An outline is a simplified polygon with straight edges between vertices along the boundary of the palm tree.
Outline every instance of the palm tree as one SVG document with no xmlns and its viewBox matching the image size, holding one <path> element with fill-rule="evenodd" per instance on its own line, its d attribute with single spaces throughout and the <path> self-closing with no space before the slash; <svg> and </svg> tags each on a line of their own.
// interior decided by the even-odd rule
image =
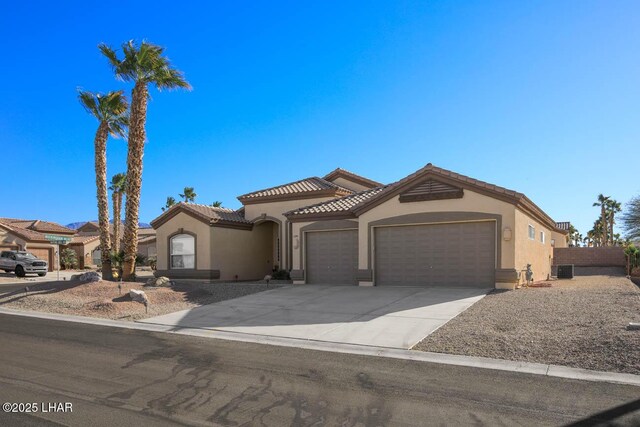
<svg viewBox="0 0 640 427">
<path fill-rule="evenodd" d="M 622 221 L 626 237 L 631 240 L 640 239 L 640 196 L 636 196 L 629 201 L 625 206 L 625 210 L 622 217 Z"/>
<path fill-rule="evenodd" d="M 115 137 L 124 136 L 129 123 L 128 110 L 128 104 L 122 91 L 113 91 L 106 94 L 96 94 L 86 91 L 79 91 L 79 100 L 83 107 L 100 122 L 94 139 L 96 184 L 98 211 L 98 218 L 100 233 L 100 243 L 102 263 L 102 277 L 106 280 L 112 279 L 111 260 L 111 245 L 109 231 L 109 217 L 106 162 L 106 145 L 109 134 Z"/>
<path fill-rule="evenodd" d="M 602 246 L 606 246 L 608 241 L 607 236 L 607 229 L 606 225 L 607 221 L 606 215 L 608 200 L 609 202 L 609 197 L 599 193 L 597 201 L 593 203 L 593 206 L 601 206 L 601 224 L 605 226 L 602 227 Z"/>
<path fill-rule="evenodd" d="M 120 251 L 120 233 L 121 219 L 122 201 L 126 188 L 126 175 L 123 173 L 118 173 L 112 177 L 111 184 L 109 188 L 112 192 L 113 212 L 113 231 L 114 238 L 113 247 L 113 251 L 117 253 Z"/>
<path fill-rule="evenodd" d="M 607 209 L 609 224 L 609 233 L 611 244 L 614 245 L 614 234 L 615 214 L 621 212 L 621 203 L 620 203 L 613 199 L 609 199 L 607 205 Z"/>
<path fill-rule="evenodd" d="M 222 202 L 220 201 L 215 201 L 210 205 L 213 207 L 222 207 Z"/>
<path fill-rule="evenodd" d="M 171 207 L 176 204 L 176 201 L 174 197 L 168 196 L 166 200 L 166 202 L 165 207 L 163 207 L 161 208 L 163 212 Z"/>
<path fill-rule="evenodd" d="M 185 79 L 182 72 L 172 67 L 168 59 L 164 54 L 164 48 L 144 41 L 137 45 L 132 40 L 122 44 L 123 58 L 119 58 L 114 49 L 104 44 L 99 44 L 99 49 L 108 60 L 118 80 L 133 82 L 130 119 L 131 123 L 129 133 L 127 163 L 127 191 L 125 214 L 123 279 L 135 277 L 135 261 L 137 251 L 140 195 L 142 182 L 143 158 L 146 135 L 145 127 L 149 94 L 149 85 L 154 85 L 158 90 L 180 88 L 190 89 L 190 85 Z"/>
<path fill-rule="evenodd" d="M 180 197 L 184 199 L 185 203 L 192 203 L 194 202 L 197 195 L 195 192 L 193 187 L 185 187 L 183 191 L 183 194 L 179 194 Z"/>
</svg>

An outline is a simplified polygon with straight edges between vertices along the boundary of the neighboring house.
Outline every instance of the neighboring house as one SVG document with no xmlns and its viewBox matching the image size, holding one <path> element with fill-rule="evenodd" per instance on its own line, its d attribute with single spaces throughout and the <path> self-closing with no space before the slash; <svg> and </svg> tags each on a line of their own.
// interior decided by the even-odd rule
<svg viewBox="0 0 640 427">
<path fill-rule="evenodd" d="M 322 178 L 314 177 L 239 196 L 243 207 L 237 211 L 195 204 L 179 203 L 166 211 L 151 223 L 157 233 L 158 274 L 176 278 L 198 278 L 226 280 L 254 280 L 278 268 L 288 269 L 295 284 L 348 284 L 368 286 L 428 286 L 433 285 L 511 288 L 524 279 L 526 265 L 531 264 L 535 280 L 546 279 L 551 273 L 553 245 L 566 246 L 566 231 L 558 228 L 553 220 L 523 194 L 429 165 L 394 183 L 384 185 L 338 168 Z"/>
<path fill-rule="evenodd" d="M 78 259 L 83 259 L 79 268 L 100 266 L 101 260 L 101 254 L 99 238 L 100 230 L 98 221 L 88 221 L 76 230 L 76 235 L 69 246 L 77 252 Z M 152 228 L 138 228 L 138 253 L 147 258 L 151 257 L 155 259 L 155 230 Z M 114 230 L 113 223 L 109 225 L 110 236 L 113 243 L 114 235 Z M 121 224 L 119 232 L 122 249 L 122 241 L 124 230 L 124 224 Z"/>
<path fill-rule="evenodd" d="M 57 267 L 56 260 L 56 254 L 57 246 L 49 242 L 46 236 L 65 237 L 73 237 L 75 231 L 59 224 L 47 221 L 37 220 L 30 220 L 6 218 L 0 218 L 0 250 L 24 250 L 32 253 L 36 256 L 48 262 L 49 271 L 53 271 Z"/>
</svg>

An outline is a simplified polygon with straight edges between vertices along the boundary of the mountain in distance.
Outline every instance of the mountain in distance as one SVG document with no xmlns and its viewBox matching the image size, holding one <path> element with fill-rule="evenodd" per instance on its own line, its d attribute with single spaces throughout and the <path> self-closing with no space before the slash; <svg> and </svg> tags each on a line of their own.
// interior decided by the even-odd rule
<svg viewBox="0 0 640 427">
<path fill-rule="evenodd" d="M 66 227 L 75 230 L 79 228 L 83 225 L 88 222 L 98 222 L 98 219 L 90 221 L 86 221 L 74 222 L 66 225 Z M 140 222 L 139 225 L 140 228 L 151 228 L 151 225 L 147 223 Z M 110 222 L 113 223 L 113 221 Z"/>
</svg>

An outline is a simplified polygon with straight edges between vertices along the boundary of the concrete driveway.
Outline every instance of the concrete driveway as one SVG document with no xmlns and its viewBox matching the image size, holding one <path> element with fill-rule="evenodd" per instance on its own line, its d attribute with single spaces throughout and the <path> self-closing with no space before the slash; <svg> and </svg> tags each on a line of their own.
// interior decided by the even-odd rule
<svg viewBox="0 0 640 427">
<path fill-rule="evenodd" d="M 140 322 L 159 324 L 181 328 L 200 328 L 249 334 L 406 349 L 410 348 L 486 295 L 489 289 L 454 288 L 372 287 L 361 287 L 305 285 L 280 288 L 218 303 L 142 320 Z"/>
</svg>

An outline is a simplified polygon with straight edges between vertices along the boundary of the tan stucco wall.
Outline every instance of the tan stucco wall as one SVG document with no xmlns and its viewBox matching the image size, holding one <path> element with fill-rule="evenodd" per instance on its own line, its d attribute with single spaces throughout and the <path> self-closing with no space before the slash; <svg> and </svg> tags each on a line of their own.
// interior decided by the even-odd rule
<svg viewBox="0 0 640 427">
<path fill-rule="evenodd" d="M 162 225 L 156 230 L 157 266 L 157 270 L 169 270 L 168 260 L 169 254 L 168 241 L 168 237 L 177 232 L 181 228 L 189 232 L 197 235 L 196 244 L 196 268 L 199 270 L 207 270 L 211 269 L 211 227 L 208 225 L 182 212 L 181 212 Z"/>
<path fill-rule="evenodd" d="M 552 248 L 551 244 L 552 232 L 549 227 L 543 225 L 539 222 L 518 209 L 515 210 L 516 226 L 514 235 L 516 246 L 516 262 L 515 267 L 518 272 L 526 269 L 526 264 L 531 264 L 534 275 L 534 281 L 545 280 L 551 272 L 550 256 L 552 258 Z M 528 230 L 529 223 L 535 227 L 535 239 L 529 239 Z M 540 242 L 540 231 L 544 231 L 545 235 L 545 243 Z M 524 283 L 524 273 L 519 283 Z"/>
<path fill-rule="evenodd" d="M 100 246 L 100 242 L 98 238 L 97 240 L 93 241 L 83 244 L 65 246 L 74 250 L 77 256 L 80 268 L 87 267 L 95 267 L 92 255 L 94 250 Z"/>
<path fill-rule="evenodd" d="M 300 262 L 301 258 L 301 254 L 303 250 L 302 245 L 302 235 L 301 228 L 313 223 L 311 222 L 297 222 L 292 224 L 292 252 L 293 256 L 292 263 L 292 269 L 296 270 L 303 269 L 303 267 Z"/>
<path fill-rule="evenodd" d="M 335 184 L 351 190 L 357 192 L 363 191 L 368 189 L 371 187 L 367 187 L 357 183 L 351 181 L 341 177 L 339 177 L 331 181 Z"/>
<path fill-rule="evenodd" d="M 515 229 L 515 207 L 511 204 L 467 190 L 465 189 L 463 199 L 452 199 L 405 203 L 400 203 L 397 196 L 363 214 L 359 218 L 359 269 L 375 268 L 368 265 L 369 259 L 368 249 L 369 233 L 368 223 L 386 218 L 409 214 L 429 212 L 450 212 L 454 211 L 465 212 L 478 212 L 502 215 L 502 229 L 508 228 Z M 514 268 L 516 263 L 514 251 L 515 247 L 513 238 L 509 241 L 502 240 L 502 230 L 497 230 L 502 245 L 501 266 L 496 267 L 505 269 Z"/>
<path fill-rule="evenodd" d="M 4 229 L 0 227 L 0 245 L 4 244 L 11 245 L 18 245 L 21 250 L 26 246 L 26 241 Z"/>
<path fill-rule="evenodd" d="M 220 280 L 235 280 L 237 275 L 237 280 L 259 280 L 272 271 L 273 265 L 272 236 L 274 227 L 272 222 L 266 222 L 255 226 L 252 230 L 243 230 L 215 227 L 211 227 L 212 263 L 212 269 L 220 270 Z"/>
<path fill-rule="evenodd" d="M 281 268 L 290 269 L 291 267 L 286 264 L 287 256 L 287 240 L 285 231 L 287 222 L 287 218 L 282 214 L 298 208 L 303 207 L 333 199 L 332 197 L 324 197 L 320 198 L 300 199 L 267 203 L 251 204 L 245 205 L 245 219 L 253 221 L 264 214 L 269 217 L 275 218 L 281 221 L 282 229 L 280 232 L 281 240 Z"/>
<path fill-rule="evenodd" d="M 556 231 L 552 231 L 552 237 L 555 241 L 555 247 L 558 248 L 563 248 L 568 247 L 567 236 L 566 234 L 557 232 Z"/>
</svg>

